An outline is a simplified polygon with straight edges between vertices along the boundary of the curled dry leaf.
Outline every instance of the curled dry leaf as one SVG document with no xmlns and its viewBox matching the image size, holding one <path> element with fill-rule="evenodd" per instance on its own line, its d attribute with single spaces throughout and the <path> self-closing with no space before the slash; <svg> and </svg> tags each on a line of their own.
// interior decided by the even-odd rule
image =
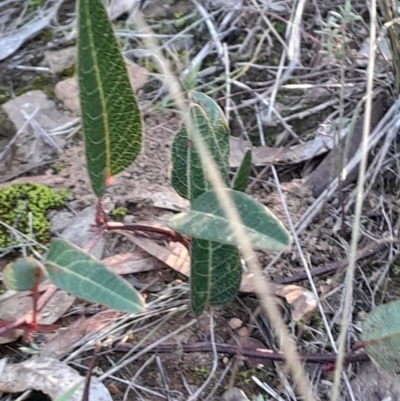
<svg viewBox="0 0 400 401">
<path fill-rule="evenodd" d="M 81 401 L 82 399 L 85 378 L 81 376 L 78 372 L 62 362 L 50 357 L 35 357 L 18 364 L 10 364 L 5 366 L 3 373 L 0 378 L 0 392 L 11 393 L 18 393 L 23 392 L 29 389 L 40 391 L 47 395 L 53 400 L 58 399 L 75 385 L 81 382 L 83 383 L 73 394 L 68 400 L 71 401 Z M 107 389 L 96 377 L 92 377 L 89 392 L 89 401 L 113 401 Z"/>
<path fill-rule="evenodd" d="M 289 304 L 293 306 L 292 316 L 294 321 L 297 322 L 310 313 L 315 310 L 318 304 L 317 300 L 312 292 L 306 289 L 299 286 L 293 285 L 278 285 L 274 284 L 274 290 L 275 294 L 279 296 L 284 297 Z"/>
<path fill-rule="evenodd" d="M 188 251 L 186 247 L 180 243 L 174 242 L 170 242 L 166 248 L 149 239 L 135 236 L 130 233 L 126 236 L 147 252 L 162 261 L 167 265 L 187 277 L 190 277 L 190 259 Z M 275 295 L 285 298 L 288 303 L 293 306 L 292 318 L 296 323 L 306 315 L 315 310 L 318 304 L 317 300 L 312 292 L 302 287 L 294 285 L 279 285 L 274 283 L 270 283 L 271 289 Z M 245 293 L 254 293 L 253 275 L 249 273 L 245 273 L 242 277 L 240 288 L 240 292 Z"/>
<path fill-rule="evenodd" d="M 68 310 L 75 300 L 75 298 L 66 292 L 58 289 L 56 292 L 39 314 L 38 320 L 38 324 L 49 325 L 54 323 Z M 4 299 L 4 301 L 0 302 L 0 320 L 4 321 L 13 322 L 22 317 L 32 309 L 32 296 L 28 293 L 17 293 L 11 297 Z M 23 334 L 22 330 L 19 329 L 8 332 L 4 337 L 0 337 L 0 344 L 5 344 L 16 340 Z"/>
</svg>

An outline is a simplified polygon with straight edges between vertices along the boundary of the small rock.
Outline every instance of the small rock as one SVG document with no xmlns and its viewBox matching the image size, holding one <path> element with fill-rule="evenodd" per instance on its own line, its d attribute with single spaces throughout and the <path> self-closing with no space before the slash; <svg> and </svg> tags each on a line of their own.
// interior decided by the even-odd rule
<svg viewBox="0 0 400 401">
<path fill-rule="evenodd" d="M 58 234 L 64 230 L 67 227 L 74 215 L 72 212 L 61 211 L 59 212 L 58 212 L 51 218 L 50 223 L 50 231 L 54 234 Z"/>
<path fill-rule="evenodd" d="M 249 400 L 244 392 L 238 388 L 234 387 L 233 387 L 227 391 L 222 395 L 221 400 L 222 401 L 249 401 Z"/>
<path fill-rule="evenodd" d="M 65 109 L 71 111 L 76 117 L 81 115 L 79 95 L 78 83 L 76 78 L 68 78 L 61 81 L 56 84 L 55 89 L 55 94 L 58 99 L 63 103 Z"/>
<path fill-rule="evenodd" d="M 238 318 L 232 318 L 231 320 L 230 318 L 228 325 L 229 323 L 230 328 L 233 330 L 239 329 L 243 324 L 242 320 Z"/>
<path fill-rule="evenodd" d="M 134 216 L 132 215 L 125 215 L 123 219 L 123 222 L 127 224 L 130 224 L 134 222 Z"/>
<path fill-rule="evenodd" d="M 70 221 L 69 225 L 65 228 L 61 234 L 61 237 L 80 247 L 80 248 L 84 248 L 88 243 L 95 235 L 95 230 L 93 230 L 93 226 L 95 223 L 96 205 L 92 205 L 82 211 Z M 105 243 L 104 237 L 101 237 L 97 242 L 90 252 L 92 255 L 98 259 L 101 259 L 103 254 Z"/>
<path fill-rule="evenodd" d="M 50 67 L 54 73 L 60 73 L 72 67 L 76 63 L 77 51 L 76 47 L 68 47 L 63 49 L 54 51 L 47 51 L 45 54 L 45 58 L 42 64 Z"/>
<path fill-rule="evenodd" d="M 112 212 L 115 208 L 115 203 L 109 198 L 105 198 L 103 202 L 103 208 L 104 212 L 108 214 Z"/>
<path fill-rule="evenodd" d="M 238 331 L 238 335 L 242 337 L 248 336 L 249 334 L 249 330 L 248 328 L 244 326 L 245 327 L 241 327 Z"/>
<path fill-rule="evenodd" d="M 47 134 L 58 127 L 71 122 L 71 119 L 62 114 L 57 108 L 54 102 L 48 99 L 45 93 L 38 90 L 34 90 L 10 100 L 2 105 L 2 109 L 15 126 L 16 130 L 21 129 L 26 123 L 26 119 L 23 113 L 24 112 L 29 116 L 37 109 L 34 119 L 38 124 Z M 18 138 L 16 142 L 16 147 L 17 151 L 14 159 L 28 163 L 37 163 L 53 159 L 55 154 L 64 147 L 65 141 L 60 134 L 51 136 L 57 147 L 57 148 L 50 145 L 32 131 L 32 128 L 28 125 Z"/>
<path fill-rule="evenodd" d="M 142 88 L 147 81 L 148 77 L 148 72 L 145 68 L 141 67 L 134 63 L 130 61 L 126 60 L 127 62 L 127 68 L 130 81 L 132 87 L 135 92 L 136 92 Z"/>
</svg>

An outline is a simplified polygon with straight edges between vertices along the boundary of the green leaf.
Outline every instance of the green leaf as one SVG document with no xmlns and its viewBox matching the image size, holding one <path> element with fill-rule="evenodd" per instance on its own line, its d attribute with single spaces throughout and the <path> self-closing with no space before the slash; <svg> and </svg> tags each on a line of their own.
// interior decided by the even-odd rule
<svg viewBox="0 0 400 401">
<path fill-rule="evenodd" d="M 62 395 L 55 400 L 56 401 L 68 401 L 77 390 L 85 383 L 85 379 L 83 379 L 75 384 L 68 390 Z"/>
<path fill-rule="evenodd" d="M 171 185 L 180 196 L 186 199 L 190 199 L 190 183 L 189 179 L 190 175 L 190 165 L 191 147 L 192 145 L 189 139 L 185 125 L 182 125 L 172 144 L 171 153 L 172 170 L 171 171 Z"/>
<path fill-rule="evenodd" d="M 227 186 L 229 181 L 229 130 L 225 124 L 226 120 L 217 104 L 211 98 L 194 91 L 193 102 L 190 106 L 193 123 L 197 126 L 200 136 L 209 150 L 219 169 L 223 179 Z M 172 164 L 171 183 L 174 188 L 180 196 L 192 200 L 211 188 L 211 184 L 204 174 L 200 157 L 193 144 L 192 137 L 193 133 L 189 132 L 186 126 L 183 124 L 173 143 L 171 153 Z"/>
<path fill-rule="evenodd" d="M 106 180 L 128 168 L 136 158 L 140 150 L 142 137 L 142 120 L 139 108 L 128 77 L 127 69 L 105 9 L 101 0 L 79 0 L 78 13 L 78 75 L 83 126 L 86 148 L 87 165 L 93 189 L 98 197 L 102 197 L 106 189 Z"/>
<path fill-rule="evenodd" d="M 238 250 L 234 247 L 204 240 L 192 238 L 190 247 L 191 261 L 191 299 L 192 309 L 195 314 L 199 315 L 203 312 L 207 305 L 216 306 L 224 304 L 232 300 L 239 290 L 242 272 L 241 264 Z"/>
<path fill-rule="evenodd" d="M 368 314 L 363 324 L 363 329 L 362 340 L 367 343 L 364 348 L 368 355 L 385 370 L 392 373 L 400 374 L 400 301 L 395 301 L 378 307 L 372 312 Z"/>
<path fill-rule="evenodd" d="M 169 227 L 183 234 L 196 238 L 223 243 L 227 245 L 240 246 L 232 232 L 224 211 L 219 203 L 214 191 L 209 191 L 200 196 L 193 201 L 191 205 L 191 210 L 187 213 L 181 213 L 173 217 L 169 222 Z M 222 189 L 226 195 L 230 196 L 237 208 L 243 224 L 243 228 L 246 232 L 254 250 L 268 250 L 275 251 L 289 249 L 291 241 L 290 234 L 276 216 L 267 208 L 244 193 L 230 189 Z"/>
<path fill-rule="evenodd" d="M 252 157 L 252 153 L 250 149 L 247 149 L 240 166 L 237 170 L 232 183 L 232 189 L 243 192 L 246 190 L 251 171 Z"/>
<path fill-rule="evenodd" d="M 140 312 L 144 310 L 144 304 L 143 299 L 140 294 L 123 279 L 110 271 L 103 265 L 93 257 L 85 253 L 79 248 L 60 239 L 52 239 L 49 251 L 45 265 L 50 280 L 58 287 L 88 301 L 99 303 L 120 311 L 129 312 Z"/>
<path fill-rule="evenodd" d="M 45 280 L 45 277 L 43 265 L 38 261 L 30 256 L 25 258 L 21 258 L 7 265 L 3 271 L 3 282 L 7 289 L 17 291 L 28 291 L 33 289 L 35 285 Z"/>
</svg>

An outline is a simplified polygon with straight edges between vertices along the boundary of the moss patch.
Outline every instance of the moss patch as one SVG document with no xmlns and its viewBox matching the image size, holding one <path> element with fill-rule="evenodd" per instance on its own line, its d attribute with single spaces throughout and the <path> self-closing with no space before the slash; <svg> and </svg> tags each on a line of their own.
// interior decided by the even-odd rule
<svg viewBox="0 0 400 401">
<path fill-rule="evenodd" d="M 58 207 L 64 204 L 68 192 L 62 191 L 57 192 L 43 185 L 34 183 L 27 184 L 15 184 L 0 191 L 0 221 L 14 227 L 21 232 L 27 235 L 31 235 L 37 241 L 43 244 L 47 244 L 50 238 L 49 229 L 50 225 L 46 217 L 46 213 L 49 209 Z M 11 235 L 8 229 L 1 225 L 0 228 L 0 249 L 18 243 Z M 30 233 L 29 220 L 32 214 L 32 234 Z"/>
</svg>

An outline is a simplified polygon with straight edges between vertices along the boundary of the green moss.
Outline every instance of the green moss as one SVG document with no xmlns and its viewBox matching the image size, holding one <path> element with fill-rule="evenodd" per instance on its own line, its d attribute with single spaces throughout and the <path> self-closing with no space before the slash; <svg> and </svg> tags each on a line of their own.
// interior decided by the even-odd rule
<svg viewBox="0 0 400 401">
<path fill-rule="evenodd" d="M 274 26 L 275 28 L 278 33 L 283 36 L 285 34 L 286 30 L 286 23 L 282 22 L 283 21 L 279 21 L 274 24 Z"/>
<path fill-rule="evenodd" d="M 126 215 L 127 213 L 127 209 L 122 207 L 119 207 L 112 210 L 110 214 L 115 217 L 122 217 Z"/>
<path fill-rule="evenodd" d="M 64 168 L 65 167 L 63 163 L 57 163 L 53 165 L 53 169 L 56 173 L 60 173 Z"/>
<path fill-rule="evenodd" d="M 0 104 L 6 103 L 7 101 L 11 99 L 11 94 L 9 89 L 5 87 L 0 87 Z"/>
<path fill-rule="evenodd" d="M 62 72 L 62 77 L 69 78 L 71 78 L 75 76 L 76 69 L 75 65 L 73 65 Z"/>
<path fill-rule="evenodd" d="M 14 227 L 19 231 L 27 235 L 31 235 L 37 241 L 43 244 L 47 244 L 50 238 L 49 231 L 49 223 L 46 217 L 46 213 L 49 209 L 58 207 L 63 205 L 68 191 L 62 190 L 57 192 L 43 185 L 34 183 L 28 183 L 26 184 L 15 184 L 4 189 L 0 190 L 0 221 Z M 15 241 L 11 242 L 9 230 L 1 225 L 0 228 L 0 249 L 18 243 Z M 32 235 L 30 232 L 29 219 L 32 214 Z"/>
</svg>

